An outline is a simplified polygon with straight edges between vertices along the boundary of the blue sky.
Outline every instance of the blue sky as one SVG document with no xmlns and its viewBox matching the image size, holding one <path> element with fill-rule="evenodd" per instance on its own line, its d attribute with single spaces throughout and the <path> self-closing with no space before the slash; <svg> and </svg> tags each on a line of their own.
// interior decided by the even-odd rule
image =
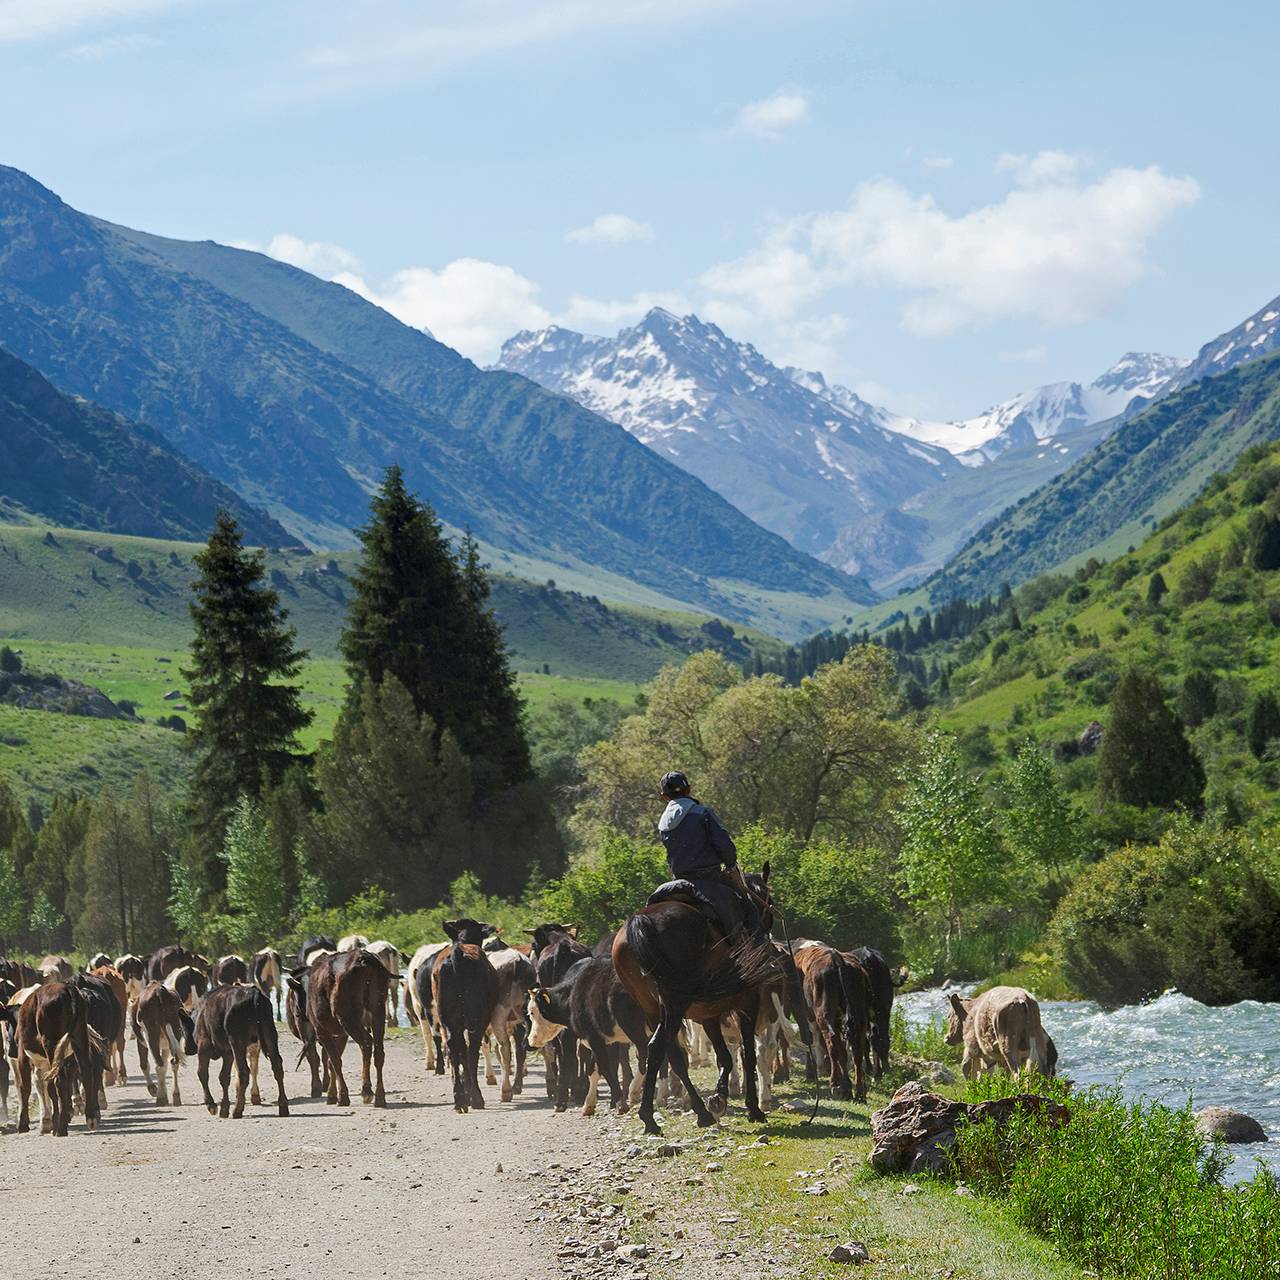
<svg viewBox="0 0 1280 1280">
<path fill-rule="evenodd" d="M 1093 377 L 1129 348 L 1185 355 L 1280 292 L 1280 168 L 1275 162 L 1274 52 L 1280 45 L 1280 6 L 1266 3 L 970 3 L 963 0 L 790 0 L 496 0 L 338 3 L 318 0 L 0 0 L 0 161 L 26 169 L 78 208 L 164 234 L 257 245 L 359 289 L 484 362 L 514 329 L 553 322 L 609 333 L 656 302 L 712 318 L 780 363 L 805 363 L 900 411 L 956 418 L 1040 381 Z"/>
</svg>

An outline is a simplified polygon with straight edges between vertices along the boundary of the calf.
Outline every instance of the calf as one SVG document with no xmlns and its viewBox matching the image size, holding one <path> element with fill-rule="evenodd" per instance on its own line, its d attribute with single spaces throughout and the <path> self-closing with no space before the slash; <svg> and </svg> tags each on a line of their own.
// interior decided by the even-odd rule
<svg viewBox="0 0 1280 1280">
<path fill-rule="evenodd" d="M 488 1031 L 497 1001 L 498 979 L 488 956 L 482 949 L 483 940 L 495 932 L 493 926 L 464 918 L 444 922 L 444 930 L 452 940 L 452 945 L 437 955 L 433 965 L 433 1002 L 437 1018 L 447 1040 L 453 1076 L 454 1107 L 457 1112 L 465 1113 L 472 1107 L 483 1109 L 484 1101 L 478 1082 L 478 1064 L 481 1041 Z"/>
<path fill-rule="evenodd" d="M 589 956 L 591 952 L 577 940 L 578 926 L 547 922 L 529 932 L 533 942 L 532 951 L 538 985 L 546 989 L 555 986 L 576 962 Z M 567 1081 L 566 1087 L 577 1104 L 585 1099 L 587 1080 L 580 1075 L 576 1041 L 571 1032 L 566 1031 L 544 1046 L 546 1089 L 549 1097 L 560 1098 L 560 1075 L 563 1070 Z"/>
<path fill-rule="evenodd" d="M 400 984 L 401 963 L 409 961 L 410 957 L 404 955 L 391 943 L 384 939 L 366 944 L 365 949 L 379 960 L 387 970 L 389 976 L 387 1025 L 393 1027 L 397 1024 Z"/>
<path fill-rule="evenodd" d="M 146 963 L 142 958 L 132 954 L 126 954 L 116 958 L 113 966 L 121 976 L 125 983 L 128 998 L 131 1003 L 136 1001 L 146 983 Z"/>
<path fill-rule="evenodd" d="M 530 990 L 535 984 L 536 978 L 532 962 L 518 950 L 508 947 L 491 952 L 486 945 L 485 952 L 497 978 L 495 1003 L 490 1022 L 490 1032 L 496 1042 L 503 1071 L 501 1098 L 503 1102 L 511 1101 L 514 1093 L 522 1093 L 527 1047 L 525 1028 L 526 1007 Z M 486 1068 L 486 1084 L 493 1085 L 497 1083 L 489 1058 L 487 1036 L 485 1046 Z M 512 1040 L 515 1044 L 515 1074 L 512 1080 Z"/>
<path fill-rule="evenodd" d="M 157 1105 L 169 1105 L 166 1084 L 167 1072 L 172 1069 L 172 1105 L 181 1106 L 178 1072 L 186 1057 L 197 1052 L 192 1019 L 182 1007 L 175 993 L 161 983 L 150 983 L 141 993 L 132 1008 L 132 1024 L 140 1065 L 148 1091 L 156 1099 Z M 148 1058 L 148 1047 L 156 1065 L 156 1079 L 153 1085 Z"/>
<path fill-rule="evenodd" d="M 95 1020 L 91 1004 L 90 1025 L 106 1040 L 108 1057 L 106 1067 L 107 1084 L 123 1085 L 127 1083 L 127 1071 L 124 1052 L 129 999 L 126 984 L 120 973 L 110 964 L 94 968 L 89 976 L 98 980 L 109 988 L 118 1010 L 118 1020 L 110 1020 L 114 1028 L 114 1035 L 110 1034 L 111 1028 L 106 1010 Z"/>
<path fill-rule="evenodd" d="M 278 1021 L 282 1014 L 281 990 L 283 983 L 283 964 L 281 954 L 273 948 L 265 948 L 253 954 L 249 965 L 251 982 L 265 995 L 274 1001 Z"/>
<path fill-rule="evenodd" d="M 192 1012 L 200 999 L 209 989 L 208 981 L 203 973 L 193 966 L 188 965 L 172 971 L 164 978 L 164 984 L 177 995 L 181 1004 L 188 1012 Z"/>
<path fill-rule="evenodd" d="M 855 1054 L 856 1091 L 850 1079 L 848 1057 L 850 1045 L 849 1002 L 846 993 L 849 986 L 850 967 L 835 949 L 822 943 L 807 941 L 793 946 L 794 961 L 800 976 L 806 1009 L 829 1064 L 830 1085 L 833 1096 L 847 1100 L 856 1094 L 859 1100 L 864 1099 L 866 1090 L 862 1057 Z"/>
<path fill-rule="evenodd" d="M 75 967 L 64 957 L 56 955 L 48 955 L 38 963 L 37 967 L 44 980 L 49 981 L 70 982 L 75 972 Z"/>
<path fill-rule="evenodd" d="M 298 956 L 298 966 L 303 967 L 309 965 L 318 953 L 326 952 L 332 953 L 337 951 L 337 942 L 331 937 L 323 935 L 317 935 L 306 938 L 299 947 Z"/>
<path fill-rule="evenodd" d="M 302 1044 L 297 1066 L 305 1059 L 310 1069 L 311 1079 L 310 1097 L 323 1097 L 328 1088 L 329 1074 L 326 1062 L 322 1077 L 320 1056 L 315 1031 L 307 1015 L 307 990 L 309 983 L 309 970 L 299 969 L 300 977 L 289 981 L 286 1003 L 286 1018 L 290 1031 Z"/>
<path fill-rule="evenodd" d="M 39 1092 L 42 1106 L 41 1132 L 67 1137 L 72 1107 L 72 1076 L 78 1070 L 83 1085 L 86 1126 L 92 1130 L 99 1124 L 99 1083 L 96 1051 L 92 1044 L 85 998 L 75 985 L 54 981 L 38 987 L 18 1005 L 5 1005 L 0 1014 L 15 1030 L 16 1067 L 20 1104 L 18 1132 L 30 1131 L 29 1106 L 33 1075 Z"/>
<path fill-rule="evenodd" d="M 653 1030 L 642 1009 L 618 978 L 610 956 L 591 956 L 575 963 L 553 988 L 535 988 L 530 997 L 531 1047 L 542 1047 L 566 1033 L 575 1041 L 582 1041 L 590 1048 L 593 1064 L 582 1113 L 585 1117 L 595 1113 L 600 1075 L 604 1074 L 610 1089 L 610 1106 L 622 1114 L 630 1101 L 638 1097 L 647 1067 L 648 1042 Z M 568 1081 L 562 1078 L 557 1087 L 556 1111 L 567 1110 L 569 1099 Z M 633 1044 L 637 1052 L 638 1073 L 632 1081 L 627 1052 Z M 619 1083 L 618 1066 L 622 1066 L 623 1078 Z"/>
<path fill-rule="evenodd" d="M 304 970 L 294 970 L 289 979 L 290 990 L 294 992 L 323 1052 L 329 1072 L 326 1103 L 348 1106 L 351 1099 L 342 1072 L 342 1056 L 349 1038 L 356 1041 L 362 1053 L 361 1098 L 379 1107 L 386 1107 L 383 1073 L 384 1059 L 385 1008 L 388 985 L 388 973 L 378 959 L 362 949 L 322 956 Z M 370 1083 L 371 1060 L 376 1076 L 376 1088 Z"/>
<path fill-rule="evenodd" d="M 197 954 L 175 944 L 158 948 L 146 958 L 144 975 L 147 981 L 163 981 L 176 969 L 188 966 L 207 972 L 209 965 L 207 960 Z"/>
<path fill-rule="evenodd" d="M 266 1051 L 277 1085 L 277 1107 L 281 1117 L 289 1114 L 275 1024 L 270 1002 L 256 987 L 235 985 L 214 987 L 200 1002 L 194 1028 L 197 1057 L 197 1074 L 202 1087 L 204 1102 L 209 1112 L 227 1118 L 229 1110 L 229 1086 L 233 1059 L 237 1074 L 236 1102 L 231 1117 L 242 1118 L 251 1074 L 250 1054 L 253 1058 L 254 1102 L 260 1102 L 256 1084 L 257 1057 L 261 1051 Z M 209 1062 L 216 1058 L 221 1060 L 220 1081 L 222 1095 L 220 1103 L 215 1103 L 208 1086 Z"/>
<path fill-rule="evenodd" d="M 870 1036 L 873 1079 L 878 1082 L 889 1064 L 892 1007 L 895 989 L 902 979 L 900 974 L 896 979 L 882 953 L 871 947 L 859 947 L 846 954 L 861 964 L 869 979 L 871 996 L 870 1013 Z"/>
<path fill-rule="evenodd" d="M 441 1074 L 445 1071 L 445 1058 L 439 1026 L 435 1018 L 432 973 L 435 959 L 451 945 L 448 941 L 421 945 L 409 960 L 407 984 L 409 998 L 423 1038 L 426 1069 Z"/>
<path fill-rule="evenodd" d="M 949 997 L 951 1006 L 946 1037 L 947 1044 L 964 1045 L 962 1067 L 966 1077 L 973 1078 L 991 1070 L 1004 1070 L 1013 1075 L 1028 1065 L 1045 1074 L 1051 1074 L 1056 1064 L 1056 1050 L 1050 1051 L 1050 1043 L 1041 1022 L 1039 1005 L 1033 996 L 1023 988 L 996 986 L 970 1000 L 953 993 Z"/>
<path fill-rule="evenodd" d="M 209 978 L 212 985 L 220 985 L 249 984 L 249 966 L 240 955 L 231 954 L 222 957 L 215 961 L 210 970 Z"/>
</svg>

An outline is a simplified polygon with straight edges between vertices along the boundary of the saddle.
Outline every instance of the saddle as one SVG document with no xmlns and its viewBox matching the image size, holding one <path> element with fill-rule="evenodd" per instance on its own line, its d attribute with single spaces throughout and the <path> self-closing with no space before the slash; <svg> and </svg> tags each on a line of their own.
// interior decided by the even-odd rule
<svg viewBox="0 0 1280 1280">
<path fill-rule="evenodd" d="M 726 920 L 722 909 L 726 904 L 718 903 L 689 879 L 677 879 L 660 885 L 648 898 L 647 906 L 669 901 L 680 901 L 697 908 L 706 920 L 727 936 L 736 928 L 736 921 Z M 725 887 L 727 893 L 733 892 Z"/>
</svg>

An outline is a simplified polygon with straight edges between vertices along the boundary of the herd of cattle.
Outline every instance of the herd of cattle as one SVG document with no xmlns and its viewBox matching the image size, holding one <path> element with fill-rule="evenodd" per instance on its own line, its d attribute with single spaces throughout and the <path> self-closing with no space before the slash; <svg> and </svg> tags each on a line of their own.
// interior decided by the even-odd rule
<svg viewBox="0 0 1280 1280">
<path fill-rule="evenodd" d="M 289 1114 L 276 1020 L 286 1021 L 310 1070 L 310 1095 L 341 1106 L 350 1102 L 341 1062 L 349 1040 L 361 1049 L 361 1100 L 384 1107 L 384 1030 L 397 1022 L 402 982 L 406 1019 L 421 1029 L 427 1070 L 452 1073 L 454 1105 L 461 1112 L 484 1106 L 478 1063 L 484 1054 L 486 1083 L 495 1086 L 494 1050 L 501 1064 L 501 1100 L 522 1092 L 528 1049 L 544 1052 L 547 1091 L 559 1111 L 576 1104 L 592 1115 L 602 1078 L 619 1112 L 640 1096 L 654 1023 L 616 974 L 608 937 L 592 950 L 579 941 L 576 927 L 549 923 L 530 931 L 529 943 L 509 945 L 493 926 L 463 918 L 444 923 L 449 940 L 423 945 L 410 957 L 386 941 L 313 937 L 303 941 L 291 968 L 276 949 L 212 961 L 174 944 L 143 957 L 95 955 L 79 972 L 64 957 L 50 956 L 34 967 L 0 958 L 0 1014 L 7 1044 L 0 1058 L 0 1119 L 8 1124 L 11 1069 L 19 1089 L 18 1132 L 28 1131 L 33 1083 L 41 1104 L 41 1132 L 64 1136 L 76 1111 L 90 1130 L 98 1125 L 108 1086 L 126 1082 L 125 1031 L 131 1027 L 146 1087 L 160 1105 L 180 1105 L 179 1070 L 193 1056 L 205 1104 L 212 1115 L 242 1117 L 247 1098 L 259 1105 L 258 1060 L 265 1054 L 275 1080 L 279 1115 Z M 804 1053 L 808 1074 L 823 1073 L 835 1098 L 862 1098 L 888 1066 L 891 1010 L 900 975 L 871 947 L 847 951 L 803 939 L 778 951 L 776 973 L 764 984 L 754 1028 L 762 1104 L 770 1105 L 772 1083 L 787 1076 L 793 1047 Z M 999 988 L 974 1002 L 952 998 L 950 1038 L 965 1045 L 965 1073 L 1033 1065 L 1051 1073 L 1056 1057 L 1032 997 L 1017 989 Z M 694 1066 L 712 1038 L 741 1049 L 742 1021 L 725 1016 L 716 1027 L 686 1029 Z M 220 1101 L 210 1092 L 209 1069 L 219 1062 Z M 237 1077 L 234 1105 L 228 1097 L 233 1066 Z"/>
</svg>

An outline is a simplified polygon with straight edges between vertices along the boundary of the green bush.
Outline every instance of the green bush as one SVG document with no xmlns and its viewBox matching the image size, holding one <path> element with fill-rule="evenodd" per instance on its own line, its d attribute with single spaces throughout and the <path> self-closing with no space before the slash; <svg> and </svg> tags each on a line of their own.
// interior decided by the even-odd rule
<svg viewBox="0 0 1280 1280">
<path fill-rule="evenodd" d="M 1280 960 L 1273 943 L 1280 929 L 1280 862 L 1275 845 L 1254 840 L 1239 831 L 1195 826 L 1185 819 L 1176 821 L 1155 846 L 1123 848 L 1080 875 L 1062 900 L 1050 924 L 1050 937 L 1068 982 L 1084 995 L 1111 1006 L 1142 1001 L 1171 986 L 1204 1003 L 1220 1004 L 1242 999 L 1274 1000 L 1280 997 Z"/>
<path fill-rule="evenodd" d="M 669 878 L 663 850 L 659 847 L 616 832 L 606 832 L 595 849 L 580 860 L 561 878 L 550 883 L 534 904 L 543 920 L 577 924 L 584 942 L 590 946 L 603 935 L 614 932 L 628 916 L 642 906 L 655 888 Z"/>
<path fill-rule="evenodd" d="M 1221 1182 L 1226 1163 L 1221 1151 L 1198 1136 L 1190 1106 L 1177 1111 L 1156 1103 L 1126 1104 L 1115 1089 L 1072 1094 L 1063 1083 L 1031 1076 L 1018 1079 L 991 1076 L 969 1087 L 974 1100 L 1027 1090 L 1049 1094 L 1070 1107 L 1070 1120 L 1059 1124 L 1039 1112 L 1020 1107 L 1006 1123 L 962 1124 L 957 1132 L 956 1163 L 974 1191 L 1003 1200 L 1017 1221 L 1044 1237 L 1089 1274 L 1144 1280 L 1223 1280 L 1275 1274 L 1280 1262 L 1280 1185 L 1264 1170 L 1250 1183 L 1226 1188 Z"/>
</svg>

